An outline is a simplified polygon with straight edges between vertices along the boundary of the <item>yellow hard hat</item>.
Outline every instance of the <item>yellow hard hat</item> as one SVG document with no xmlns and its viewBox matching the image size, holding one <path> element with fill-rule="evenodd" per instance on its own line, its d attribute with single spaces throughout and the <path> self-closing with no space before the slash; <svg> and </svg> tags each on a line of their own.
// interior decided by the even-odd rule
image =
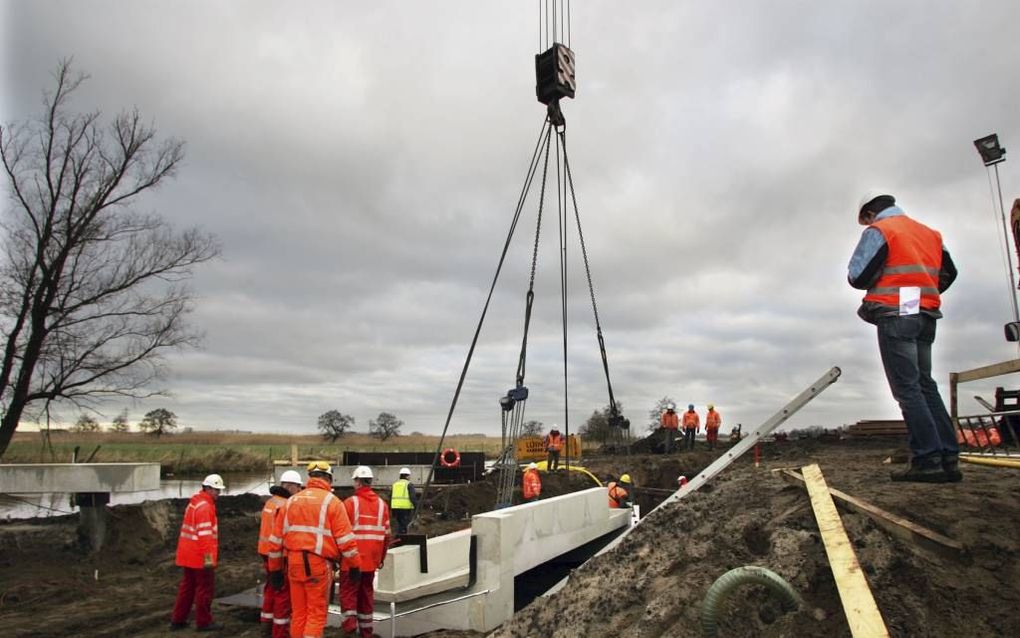
<svg viewBox="0 0 1020 638">
<path fill-rule="evenodd" d="M 307 469 L 307 473 L 318 472 L 325 473 L 332 478 L 333 476 L 332 466 L 327 461 L 313 461 L 308 464 Z"/>
<path fill-rule="evenodd" d="M 629 484 L 632 482 L 631 478 L 629 474 L 622 474 L 620 478 L 620 482 Z"/>
</svg>

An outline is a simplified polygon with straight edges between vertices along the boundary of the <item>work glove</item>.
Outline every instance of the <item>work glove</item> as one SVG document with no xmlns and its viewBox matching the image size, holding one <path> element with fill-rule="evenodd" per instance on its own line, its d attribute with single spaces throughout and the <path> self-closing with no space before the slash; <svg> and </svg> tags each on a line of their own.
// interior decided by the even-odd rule
<svg viewBox="0 0 1020 638">
<path fill-rule="evenodd" d="M 360 582 L 361 578 L 361 569 L 353 567 L 348 571 L 348 576 L 351 582 L 356 584 Z"/>
<path fill-rule="evenodd" d="M 214 566 L 213 559 L 211 554 L 205 554 L 203 560 L 203 565 L 205 569 L 212 569 Z"/>
<path fill-rule="evenodd" d="M 269 583 L 273 589 L 278 590 L 282 589 L 284 585 L 284 575 L 282 571 L 271 571 L 269 574 Z"/>
</svg>

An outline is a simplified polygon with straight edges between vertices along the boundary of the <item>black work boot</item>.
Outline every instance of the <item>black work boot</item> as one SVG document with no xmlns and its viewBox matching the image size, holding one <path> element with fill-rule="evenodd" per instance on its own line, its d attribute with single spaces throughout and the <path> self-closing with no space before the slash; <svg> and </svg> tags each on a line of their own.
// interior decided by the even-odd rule
<svg viewBox="0 0 1020 638">
<path fill-rule="evenodd" d="M 934 457 L 936 458 L 922 460 L 912 459 L 909 468 L 905 470 L 892 472 L 890 475 L 892 481 L 897 482 L 942 483 L 949 482 L 949 477 L 942 467 L 941 457 Z"/>
<path fill-rule="evenodd" d="M 959 459 L 958 455 L 943 455 L 941 458 L 941 462 L 942 468 L 947 478 L 947 482 L 951 482 L 953 483 L 962 481 L 963 477 L 962 473 L 959 468 Z"/>
</svg>

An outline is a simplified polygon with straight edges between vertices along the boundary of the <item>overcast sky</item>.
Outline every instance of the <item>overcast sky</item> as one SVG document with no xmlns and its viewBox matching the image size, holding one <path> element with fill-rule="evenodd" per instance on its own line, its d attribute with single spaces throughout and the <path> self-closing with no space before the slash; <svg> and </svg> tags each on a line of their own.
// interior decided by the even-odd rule
<svg viewBox="0 0 1020 638">
<path fill-rule="evenodd" d="M 74 106 L 108 115 L 135 105 L 165 135 L 185 139 L 187 156 L 179 176 L 139 203 L 182 228 L 197 225 L 221 238 L 223 257 L 196 270 L 194 324 L 205 333 L 203 349 L 171 356 L 170 396 L 128 405 L 132 422 L 156 406 L 174 410 L 184 426 L 310 433 L 318 415 L 332 408 L 356 416 L 358 430 L 382 410 L 398 414 L 409 431 L 440 432 L 507 232 L 545 109 L 534 98 L 533 55 L 539 51 L 538 2 L 141 2 L 4 2 L 0 119 L 10 123 L 36 114 L 56 63 L 68 55 L 90 76 Z M 961 274 L 945 298 L 934 368 L 948 405 L 948 373 L 1015 357 L 1000 328 L 1011 316 L 1001 227 L 973 139 L 997 131 L 1007 149 L 1020 148 L 1019 2 L 974 2 L 617 2 L 573 2 L 570 39 L 577 56 L 577 98 L 565 102 L 570 157 L 616 396 L 640 432 L 655 401 L 666 394 L 682 405 L 716 403 L 727 427 L 761 423 L 834 364 L 843 370 L 841 379 L 790 421 L 793 426 L 845 424 L 865 418 L 900 418 L 879 363 L 874 328 L 855 317 L 860 295 L 846 284 L 846 264 L 860 234 L 853 208 L 863 191 L 875 185 L 893 192 L 907 213 L 941 230 Z M 537 206 L 528 205 L 495 295 L 450 432 L 500 432 L 498 400 L 514 382 Z M 556 223 L 553 215 L 543 226 L 528 363 L 529 417 L 564 425 Z M 568 237 L 570 430 L 608 401 L 575 232 Z M 1020 150 L 1000 167 L 1007 209 L 1020 192 Z M 976 413 L 975 392 L 990 399 L 995 382 L 963 387 L 963 413 Z M 107 420 L 124 406 L 109 404 Z"/>
</svg>

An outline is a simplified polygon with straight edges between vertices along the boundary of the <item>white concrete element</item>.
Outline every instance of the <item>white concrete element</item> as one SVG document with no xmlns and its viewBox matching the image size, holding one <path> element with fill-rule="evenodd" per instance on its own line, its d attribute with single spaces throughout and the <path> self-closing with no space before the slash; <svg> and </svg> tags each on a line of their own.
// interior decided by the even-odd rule
<svg viewBox="0 0 1020 638">
<path fill-rule="evenodd" d="M 374 474 L 373 486 L 388 487 L 398 479 L 400 467 L 406 467 L 411 470 L 411 482 L 417 486 L 424 485 L 431 465 L 412 465 L 408 466 L 390 465 L 388 466 L 370 466 Z M 357 466 L 333 466 L 333 485 L 339 487 L 353 487 L 352 473 Z M 274 466 L 274 482 L 278 484 L 283 472 L 289 470 L 295 470 L 301 475 L 303 481 L 307 481 L 306 465 L 298 466 L 282 466 Z"/>
<path fill-rule="evenodd" d="M 376 599 L 385 602 L 404 602 L 467 585 L 469 578 L 468 558 L 472 529 L 467 529 L 427 539 L 428 574 L 422 574 L 420 570 L 420 557 L 421 549 L 418 545 L 390 548 L 383 569 L 378 571 L 375 592 Z"/>
<path fill-rule="evenodd" d="M 98 493 L 133 492 L 159 489 L 160 467 L 158 463 L 54 463 L 50 464 L 0 464 L 0 493 L 19 494 L 48 493 Z"/>
<path fill-rule="evenodd" d="M 458 583 L 468 564 L 468 534 L 476 535 L 477 553 L 476 580 L 472 587 L 448 592 L 447 596 L 452 599 L 489 590 L 485 594 L 402 615 L 398 622 L 396 635 L 413 635 L 436 629 L 491 631 L 511 617 L 514 610 L 514 577 L 585 544 L 630 525 L 630 509 L 609 509 L 606 488 L 595 488 L 473 516 L 471 529 L 429 541 L 429 560 L 430 574 L 418 574 L 418 549 L 410 547 L 394 550 L 393 560 L 388 558 L 377 580 L 388 597 L 409 600 L 405 592 L 426 590 L 430 582 L 444 581 L 449 584 Z M 433 596 L 410 604 L 432 603 L 441 597 Z M 432 557 L 433 544 L 436 548 L 437 558 Z M 437 557 L 441 552 L 448 558 Z M 402 583 L 404 590 L 396 589 Z"/>
</svg>

